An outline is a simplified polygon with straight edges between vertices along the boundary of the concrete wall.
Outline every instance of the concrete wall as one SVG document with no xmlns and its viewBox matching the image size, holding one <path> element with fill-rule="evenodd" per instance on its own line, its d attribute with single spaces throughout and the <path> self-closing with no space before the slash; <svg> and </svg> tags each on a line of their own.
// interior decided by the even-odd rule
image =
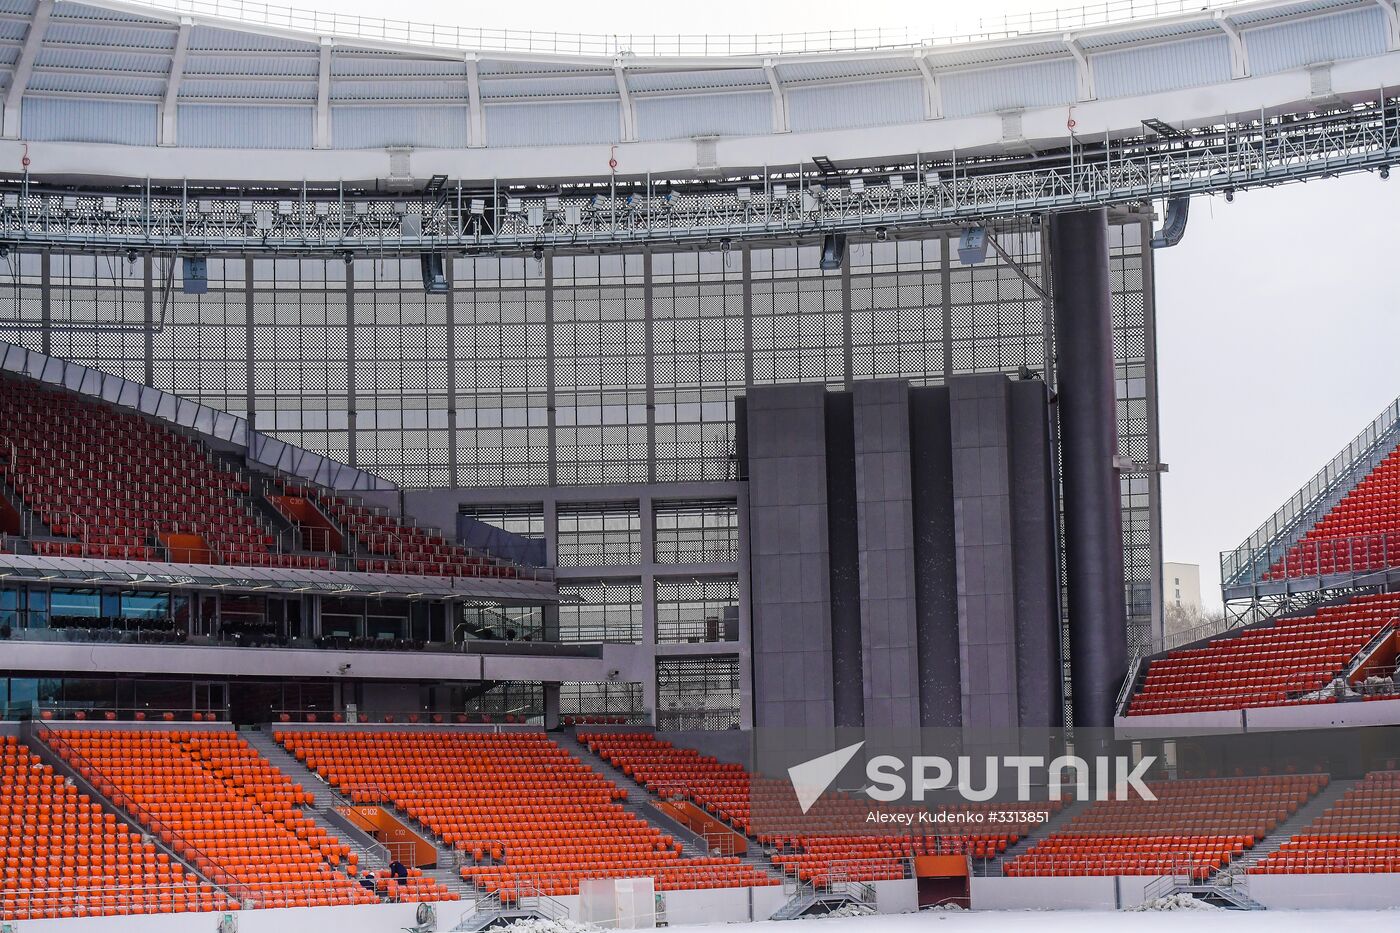
<svg viewBox="0 0 1400 933">
<path fill-rule="evenodd" d="M 1249 881 L 1250 896 L 1271 909 L 1400 909 L 1400 878 L 1393 874 L 1320 874 L 1316 875 L 1251 875 Z"/>
<path fill-rule="evenodd" d="M 970 880 L 971 906 L 973 910 L 1017 910 L 1038 909 L 1053 910 L 1098 909 L 1111 910 L 1117 907 L 1114 877 L 1038 878 L 974 877 Z"/>
<path fill-rule="evenodd" d="M 1269 707 L 1194 713 L 1115 717 L 1115 733 L 1120 739 L 1199 735 L 1400 725 L 1400 698 L 1374 701 Z"/>
<path fill-rule="evenodd" d="M 411 904 L 368 905 L 239 911 L 235 913 L 239 933 L 305 933 L 309 930 L 334 930 L 338 933 L 382 933 L 387 930 L 400 930 L 414 925 L 416 905 Z M 80 918 L 56 920 L 25 920 L 17 926 L 23 933 L 215 933 L 221 914 L 215 913 L 192 914 L 181 913 L 102 918 Z M 439 930 L 450 930 L 471 907 L 466 902 L 447 902 L 437 905 Z"/>
</svg>

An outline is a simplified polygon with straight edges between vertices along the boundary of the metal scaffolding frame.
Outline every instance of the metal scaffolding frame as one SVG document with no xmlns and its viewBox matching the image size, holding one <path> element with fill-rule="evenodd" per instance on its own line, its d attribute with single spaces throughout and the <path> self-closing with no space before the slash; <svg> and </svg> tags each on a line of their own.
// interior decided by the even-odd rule
<svg viewBox="0 0 1400 933">
<path fill-rule="evenodd" d="M 338 183 L 231 196 L 225 187 L 154 188 L 150 181 L 121 189 L 58 190 L 13 177 L 0 194 L 0 242 L 29 247 L 83 247 L 99 251 L 355 253 L 452 251 L 522 251 L 650 244 L 715 243 L 957 224 L 1031 216 L 1078 207 L 1130 205 L 1182 195 L 1227 192 L 1384 168 L 1400 159 L 1400 106 L 1394 98 L 1383 98 L 1302 116 L 1291 114 L 1232 120 L 1200 129 L 1120 138 L 1070 136 L 1066 144 L 1025 156 L 920 156 L 822 173 L 811 165 L 779 166 L 714 179 L 605 176 L 584 182 L 548 186 L 499 180 L 486 185 L 457 182 L 441 198 L 376 196 Z"/>
</svg>

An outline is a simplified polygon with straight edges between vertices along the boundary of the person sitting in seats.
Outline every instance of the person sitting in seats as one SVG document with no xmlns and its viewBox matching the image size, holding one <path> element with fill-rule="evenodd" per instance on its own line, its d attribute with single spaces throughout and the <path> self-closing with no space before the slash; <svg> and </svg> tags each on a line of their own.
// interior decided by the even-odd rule
<svg viewBox="0 0 1400 933">
<path fill-rule="evenodd" d="M 394 858 L 389 867 L 390 874 L 391 878 L 398 880 L 406 880 L 409 875 L 408 867 L 397 858 Z"/>
</svg>

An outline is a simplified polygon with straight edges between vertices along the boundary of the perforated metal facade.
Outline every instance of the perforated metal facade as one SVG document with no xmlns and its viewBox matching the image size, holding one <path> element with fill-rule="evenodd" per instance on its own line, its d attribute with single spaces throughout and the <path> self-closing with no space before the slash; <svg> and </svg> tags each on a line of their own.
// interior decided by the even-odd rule
<svg viewBox="0 0 1400 933">
<path fill-rule="evenodd" d="M 0 264 L 0 338 L 123 375 L 249 418 L 258 430 L 377 472 L 408 487 L 574 486 L 733 479 L 736 474 L 732 401 L 751 384 L 816 381 L 837 389 L 861 379 L 898 377 L 933 384 L 954 373 L 1032 371 L 1054 380 L 1054 355 L 1039 227 L 1000 231 L 997 240 L 1021 270 L 992 254 L 979 266 L 958 263 L 956 232 L 901 233 L 898 240 L 853 242 L 842 270 L 821 271 L 817 244 L 787 243 L 617 254 L 453 257 L 447 294 L 424 294 L 416 256 L 337 259 L 210 257 L 208 294 L 186 296 L 166 259 L 12 254 Z M 657 504 L 653 527 L 616 501 L 596 507 L 581 499 L 559 507 L 555 557 L 561 566 L 613 568 L 613 579 L 578 589 L 583 602 L 564 611 L 559 630 L 567 640 L 636 641 L 647 598 L 660 628 L 711 612 L 714 594 L 652 593 L 615 572 L 648 563 L 730 562 L 742 553 L 742 510 Z M 1121 453 L 1142 464 L 1158 460 L 1149 255 L 1142 251 L 1148 221 L 1130 215 L 1111 228 Z M 1143 472 L 1122 478 L 1130 647 L 1146 646 L 1154 629 L 1154 570 L 1159 561 L 1156 476 Z"/>
</svg>

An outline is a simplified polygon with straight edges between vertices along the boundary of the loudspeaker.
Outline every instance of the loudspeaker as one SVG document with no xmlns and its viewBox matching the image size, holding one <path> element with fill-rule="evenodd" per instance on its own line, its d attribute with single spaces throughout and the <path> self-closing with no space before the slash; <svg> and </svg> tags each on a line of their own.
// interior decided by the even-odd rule
<svg viewBox="0 0 1400 933">
<path fill-rule="evenodd" d="M 426 293 L 445 293 L 449 290 L 445 270 L 445 259 L 443 253 L 422 253 L 420 259 L 423 284 Z"/>
<path fill-rule="evenodd" d="M 819 265 L 822 270 L 830 271 L 840 269 L 842 265 L 845 245 L 845 236 L 840 234 L 829 234 L 824 237 L 822 247 L 822 253 Z"/>
<path fill-rule="evenodd" d="M 203 257 L 183 257 L 182 262 L 182 291 L 186 294 L 206 294 L 208 290 L 207 258 Z"/>
</svg>

